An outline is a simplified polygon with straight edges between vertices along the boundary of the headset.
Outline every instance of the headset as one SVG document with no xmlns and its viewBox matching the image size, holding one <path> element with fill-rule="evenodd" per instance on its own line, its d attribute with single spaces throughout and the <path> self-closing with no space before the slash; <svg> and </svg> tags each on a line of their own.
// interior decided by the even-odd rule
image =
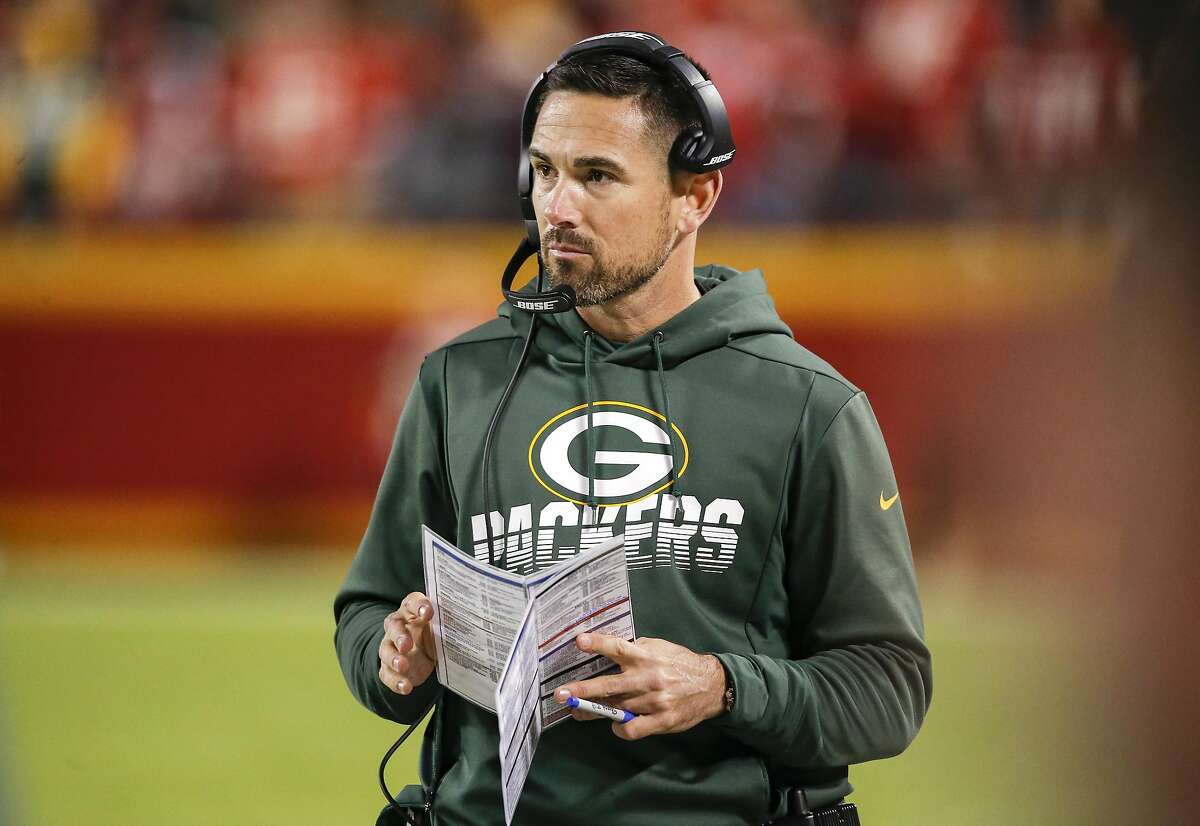
<svg viewBox="0 0 1200 826">
<path fill-rule="evenodd" d="M 736 151 L 724 102 L 709 76 L 698 67 L 679 49 L 670 45 L 657 35 L 639 31 L 621 31 L 587 38 L 566 49 L 533 83 L 524 104 L 521 126 L 521 142 L 518 169 L 518 196 L 526 233 L 504 272 L 501 287 L 507 301 L 515 308 L 536 314 L 565 312 L 575 308 L 576 298 L 571 286 L 559 285 L 543 291 L 544 263 L 538 254 L 539 271 L 536 291 L 532 293 L 515 292 L 512 287 L 517 272 L 528 257 L 540 251 L 540 237 L 532 196 L 534 176 L 528 154 L 540 103 L 549 73 L 559 65 L 596 52 L 623 54 L 665 71 L 686 89 L 700 120 L 700 125 L 682 130 L 671 147 L 668 160 L 672 168 L 699 173 L 717 170 L 731 163 Z"/>
</svg>

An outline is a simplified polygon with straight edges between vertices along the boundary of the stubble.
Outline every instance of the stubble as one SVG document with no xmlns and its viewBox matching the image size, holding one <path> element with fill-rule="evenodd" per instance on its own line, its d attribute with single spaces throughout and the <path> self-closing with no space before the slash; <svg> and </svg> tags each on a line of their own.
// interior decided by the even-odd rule
<svg viewBox="0 0 1200 826">
<path fill-rule="evenodd" d="M 598 252 L 588 240 L 568 229 L 550 228 L 542 237 L 542 252 L 547 274 L 553 285 L 565 284 L 572 287 L 576 294 L 577 306 L 586 307 L 604 304 L 634 292 L 652 279 L 662 269 L 674 248 L 678 232 L 667 222 L 668 209 L 665 203 L 662 212 L 663 219 L 653 241 L 625 258 L 612 259 Z M 589 253 L 589 259 L 581 262 L 556 259 L 545 254 L 549 244 L 556 242 L 577 246 Z"/>
</svg>

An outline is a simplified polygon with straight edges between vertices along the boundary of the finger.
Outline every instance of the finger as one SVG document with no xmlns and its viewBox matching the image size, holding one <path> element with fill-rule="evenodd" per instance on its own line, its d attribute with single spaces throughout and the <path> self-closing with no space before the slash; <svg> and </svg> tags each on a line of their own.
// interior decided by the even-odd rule
<svg viewBox="0 0 1200 826">
<path fill-rule="evenodd" d="M 635 680 L 629 674 L 606 675 L 593 678 L 589 680 L 567 683 L 557 689 L 554 695 L 559 702 L 565 702 L 568 696 L 573 696 L 581 699 L 600 700 L 619 695 L 636 693 L 637 689 Z"/>
<path fill-rule="evenodd" d="M 654 692 L 627 696 L 622 698 L 611 698 L 610 702 L 606 703 L 631 712 L 640 716 L 661 713 L 664 709 L 660 692 Z"/>
<path fill-rule="evenodd" d="M 606 634 L 587 632 L 577 636 L 576 641 L 577 647 L 582 651 L 601 654 L 618 663 L 625 663 L 637 657 L 636 647 L 622 638 Z"/>
<path fill-rule="evenodd" d="M 403 610 L 399 609 L 389 615 L 384 619 L 385 638 L 391 639 L 400 652 L 405 652 L 413 646 L 412 631 L 420 631 L 420 626 L 413 627 L 410 631 L 410 623 L 403 618 Z"/>
<path fill-rule="evenodd" d="M 393 641 L 385 634 L 380 644 L 378 653 L 381 664 L 387 664 L 400 654 Z"/>
<path fill-rule="evenodd" d="M 434 610 L 432 603 L 425 595 L 419 592 L 413 592 L 406 596 L 402 602 L 400 609 L 402 617 L 407 624 L 422 624 L 427 622 L 432 618 Z"/>
<path fill-rule="evenodd" d="M 401 615 L 401 611 L 398 610 L 390 614 L 384 619 L 385 638 L 391 639 L 399 648 L 399 643 L 402 638 L 408 635 L 408 625 Z"/>
<path fill-rule="evenodd" d="M 614 721 L 612 725 L 612 731 L 619 738 L 630 741 L 641 739 L 648 736 L 665 732 L 669 729 L 662 715 L 640 715 L 626 723 L 618 723 Z"/>
<path fill-rule="evenodd" d="M 435 667 L 436 659 L 420 646 L 416 644 L 411 636 L 405 633 L 392 645 L 391 649 L 381 649 L 384 656 L 380 659 L 386 659 L 393 669 L 401 673 L 410 671 L 421 679 Z"/>
<path fill-rule="evenodd" d="M 379 679 L 388 689 L 394 693 L 405 695 L 410 694 L 415 685 L 411 677 L 406 673 L 398 672 L 390 667 L 386 662 L 380 666 Z"/>
<path fill-rule="evenodd" d="M 388 659 L 381 659 L 379 678 L 391 690 L 397 693 L 408 694 L 414 688 L 424 683 L 434 671 L 436 664 L 418 653 L 414 655 L 396 655 Z"/>
<path fill-rule="evenodd" d="M 395 658 L 401 655 L 408 657 L 410 662 L 427 660 L 431 659 L 415 643 L 412 637 L 402 624 L 399 630 L 386 631 L 380 646 L 380 661 L 389 663 Z"/>
</svg>

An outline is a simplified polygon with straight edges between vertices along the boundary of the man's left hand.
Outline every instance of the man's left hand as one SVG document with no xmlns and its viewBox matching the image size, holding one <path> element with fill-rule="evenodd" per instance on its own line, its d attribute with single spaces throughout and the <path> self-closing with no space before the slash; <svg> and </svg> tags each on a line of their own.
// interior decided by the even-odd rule
<svg viewBox="0 0 1200 826">
<path fill-rule="evenodd" d="M 684 731 L 724 711 L 725 675 L 720 662 L 712 654 L 698 654 L 685 647 L 662 639 L 644 638 L 631 642 L 607 634 L 585 633 L 577 636 L 576 643 L 581 651 L 601 654 L 621 666 L 621 673 L 565 684 L 555 691 L 556 700 L 564 703 L 569 695 L 628 710 L 639 715 L 627 723 L 613 723 L 613 732 L 623 739 L 634 740 L 651 735 Z M 594 715 L 575 710 L 571 714 L 578 719 L 594 719 Z"/>
</svg>

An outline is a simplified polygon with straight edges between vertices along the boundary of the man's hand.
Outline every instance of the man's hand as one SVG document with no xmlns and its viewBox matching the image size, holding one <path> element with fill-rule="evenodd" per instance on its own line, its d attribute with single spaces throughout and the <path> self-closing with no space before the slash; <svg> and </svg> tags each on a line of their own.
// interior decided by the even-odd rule
<svg viewBox="0 0 1200 826">
<path fill-rule="evenodd" d="M 581 651 L 601 654 L 620 665 L 622 673 L 564 684 L 554 694 L 560 703 L 571 696 L 629 710 L 639 716 L 627 723 L 613 723 L 612 729 L 617 736 L 627 740 L 635 740 L 649 735 L 684 731 L 724 711 L 725 672 L 717 658 L 709 654 L 698 654 L 684 647 L 662 639 L 644 638 L 631 642 L 607 634 L 585 633 L 577 636 L 576 643 Z M 594 715 L 574 709 L 571 713 L 577 719 L 597 719 Z"/>
<path fill-rule="evenodd" d="M 406 696 L 426 680 L 436 667 L 436 651 L 429 623 L 433 616 L 434 608 L 429 599 L 421 592 L 412 592 L 405 597 L 399 609 L 387 616 L 384 621 L 385 634 L 379 649 L 380 667 L 379 678 L 391 691 Z"/>
</svg>

